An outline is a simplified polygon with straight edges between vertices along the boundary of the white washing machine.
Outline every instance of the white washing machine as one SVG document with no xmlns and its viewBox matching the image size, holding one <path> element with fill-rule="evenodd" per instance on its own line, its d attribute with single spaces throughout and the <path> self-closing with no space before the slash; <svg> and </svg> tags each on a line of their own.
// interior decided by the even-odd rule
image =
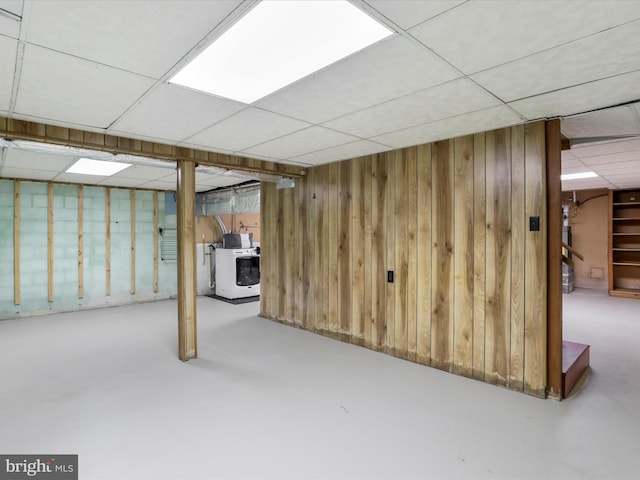
<svg viewBox="0 0 640 480">
<path fill-rule="evenodd" d="M 260 257 L 257 248 L 225 249 L 220 248 L 215 249 L 215 289 L 216 295 L 222 297 L 233 300 L 234 299 L 256 296 L 260 295 Z"/>
</svg>

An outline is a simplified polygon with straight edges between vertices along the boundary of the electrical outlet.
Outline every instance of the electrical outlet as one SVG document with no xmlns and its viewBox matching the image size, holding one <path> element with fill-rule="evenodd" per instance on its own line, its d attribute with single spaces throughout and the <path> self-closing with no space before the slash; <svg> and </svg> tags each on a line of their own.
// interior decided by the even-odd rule
<svg viewBox="0 0 640 480">
<path fill-rule="evenodd" d="M 529 218 L 530 222 L 530 231 L 532 232 L 541 230 L 540 229 L 540 217 L 538 216 L 532 216 Z"/>
</svg>

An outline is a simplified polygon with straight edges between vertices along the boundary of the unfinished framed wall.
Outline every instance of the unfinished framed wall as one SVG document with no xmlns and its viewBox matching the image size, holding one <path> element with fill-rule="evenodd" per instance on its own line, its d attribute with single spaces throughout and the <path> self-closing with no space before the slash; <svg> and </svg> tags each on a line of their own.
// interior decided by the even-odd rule
<svg viewBox="0 0 640 480">
<path fill-rule="evenodd" d="M 295 189 L 277 190 L 273 184 L 263 183 L 261 197 L 262 253 L 261 316 L 450 372 L 539 396 L 547 394 L 547 229 L 545 123 L 537 122 L 316 167 L 308 170 L 306 178 L 297 179 Z M 530 231 L 530 217 L 539 217 L 539 231 Z"/>
<path fill-rule="evenodd" d="M 32 181 L 0 179 L 0 262 L 1 271 L 8 273 L 0 278 L 0 320 L 38 314 L 76 310 L 165 298 L 175 296 L 177 287 L 176 264 L 161 262 L 157 256 L 159 226 L 175 228 L 176 220 L 175 215 L 166 214 L 164 196 L 159 197 L 158 192 Z"/>
</svg>

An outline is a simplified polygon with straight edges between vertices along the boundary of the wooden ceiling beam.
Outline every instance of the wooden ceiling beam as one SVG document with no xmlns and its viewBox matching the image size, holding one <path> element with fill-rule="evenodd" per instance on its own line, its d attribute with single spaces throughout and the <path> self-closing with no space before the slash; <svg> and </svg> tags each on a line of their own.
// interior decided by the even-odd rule
<svg viewBox="0 0 640 480">
<path fill-rule="evenodd" d="M 302 177 L 307 173 L 303 167 L 195 149 L 110 135 L 39 123 L 0 117 L 0 136 L 9 139 L 30 141 L 110 152 L 116 154 L 126 154 L 144 157 L 151 157 L 170 161 L 193 160 L 201 165 L 220 167 L 225 169 L 290 177 Z"/>
</svg>

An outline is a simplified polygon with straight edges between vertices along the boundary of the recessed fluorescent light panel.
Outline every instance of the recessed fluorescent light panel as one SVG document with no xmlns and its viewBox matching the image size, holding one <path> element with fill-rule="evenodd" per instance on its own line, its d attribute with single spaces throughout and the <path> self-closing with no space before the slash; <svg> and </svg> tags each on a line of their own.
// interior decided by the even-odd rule
<svg viewBox="0 0 640 480">
<path fill-rule="evenodd" d="M 131 166 L 132 164 L 111 162 L 85 158 L 81 158 L 65 171 L 67 173 L 102 176 L 111 176 Z"/>
<path fill-rule="evenodd" d="M 570 180 L 583 179 L 597 177 L 599 176 L 594 172 L 590 171 L 591 172 L 585 172 L 561 175 L 561 181 Z"/>
<path fill-rule="evenodd" d="M 270 0 L 260 2 L 242 18 L 170 80 L 170 82 L 197 90 L 249 104 L 382 39 L 392 34 L 390 30 L 347 1 L 323 0 L 286 1 Z"/>
</svg>

